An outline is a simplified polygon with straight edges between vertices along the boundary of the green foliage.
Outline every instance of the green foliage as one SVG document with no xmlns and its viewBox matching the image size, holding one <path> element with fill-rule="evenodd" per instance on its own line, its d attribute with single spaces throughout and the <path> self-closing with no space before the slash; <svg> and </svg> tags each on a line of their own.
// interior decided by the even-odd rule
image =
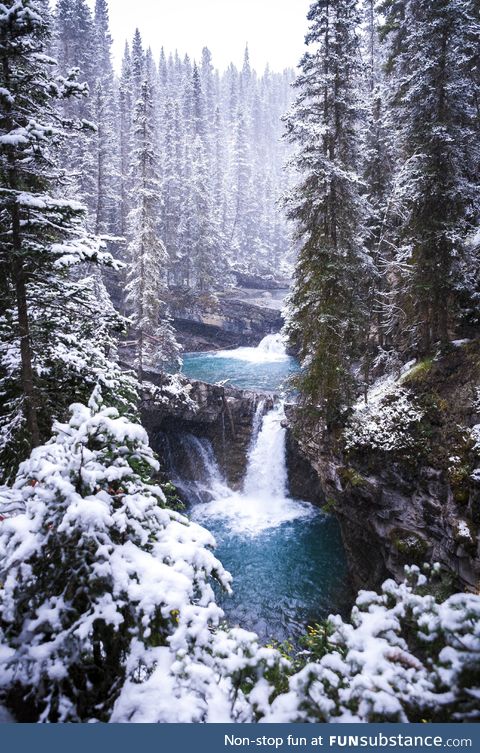
<svg viewBox="0 0 480 753">
<path fill-rule="evenodd" d="M 309 17 L 311 24 L 307 42 L 316 45 L 315 51 L 308 50 L 302 61 L 302 71 L 296 83 L 299 95 L 294 111 L 287 119 L 288 138 L 299 150 L 294 160 L 302 180 L 288 199 L 289 216 L 295 223 L 300 246 L 293 291 L 290 300 L 291 316 L 286 328 L 291 342 L 298 347 L 303 369 L 297 383 L 307 404 L 314 407 L 329 426 L 341 422 L 354 399 L 356 387 L 352 366 L 355 359 L 363 357 L 362 351 L 368 338 L 367 305 L 371 266 L 363 245 L 366 207 L 358 174 L 359 158 L 358 128 L 361 116 L 356 93 L 360 78 L 361 59 L 356 29 L 359 18 L 354 0 L 341 0 L 328 8 L 323 4 L 313 5 Z M 317 137 L 323 128 L 324 138 Z"/>
<path fill-rule="evenodd" d="M 322 506 L 322 510 L 327 514 L 332 514 L 335 512 L 336 506 L 336 500 L 332 497 L 328 497 L 325 502 Z"/>
<path fill-rule="evenodd" d="M 366 479 L 357 471 L 351 467 L 342 467 L 339 471 L 339 475 L 342 482 L 344 486 L 347 485 L 354 488 L 360 486 L 365 485 Z"/>
<path fill-rule="evenodd" d="M 404 375 L 400 378 L 400 383 L 408 385 L 418 385 L 429 375 L 434 361 L 433 356 L 420 361 Z"/>
<path fill-rule="evenodd" d="M 185 505 L 182 501 L 175 486 L 171 481 L 166 481 L 168 482 L 161 483 L 160 486 L 165 496 L 167 505 L 171 509 L 180 511 L 185 509 Z"/>
<path fill-rule="evenodd" d="M 429 549 L 429 545 L 427 541 L 417 533 L 400 529 L 395 529 L 391 534 L 392 543 L 395 548 L 402 556 L 406 563 L 412 563 L 421 564 L 424 560 Z"/>
</svg>

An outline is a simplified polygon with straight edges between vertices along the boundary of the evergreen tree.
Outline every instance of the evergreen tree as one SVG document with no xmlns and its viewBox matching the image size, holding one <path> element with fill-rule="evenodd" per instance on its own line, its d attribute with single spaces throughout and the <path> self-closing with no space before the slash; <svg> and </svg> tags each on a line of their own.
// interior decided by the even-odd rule
<svg viewBox="0 0 480 753">
<path fill-rule="evenodd" d="M 476 122 L 475 90 L 470 81 L 474 59 L 467 53 L 475 36 L 478 49 L 480 42 L 480 24 L 471 2 L 460 3 L 455 0 L 440 0 L 434 3 L 423 0 L 384 3 L 385 26 L 384 31 L 390 49 L 389 72 L 390 105 L 397 128 L 398 173 L 395 197 L 398 221 L 398 243 L 390 274 L 393 281 L 392 301 L 397 320 L 397 343 L 400 348 L 411 348 L 414 353 L 429 353 L 436 342 L 446 343 L 455 327 L 462 298 L 472 292 L 462 274 L 466 260 L 465 239 L 477 223 L 479 203 L 478 175 L 472 173 L 472 164 L 478 164 L 478 134 Z"/>
<path fill-rule="evenodd" d="M 131 142 L 131 122 L 133 109 L 133 99 L 131 58 L 128 43 L 126 43 L 122 63 L 122 67 L 118 90 L 119 132 L 120 164 L 120 226 L 119 230 L 122 236 L 126 236 L 127 231 L 129 208 L 129 181 Z"/>
<path fill-rule="evenodd" d="M 354 397 L 352 366 L 358 357 L 367 317 L 362 299 L 370 273 L 370 261 L 364 250 L 365 203 L 359 178 L 358 129 L 360 118 L 359 90 L 360 70 L 359 48 L 356 31 L 360 20 L 355 0 L 341 0 L 333 5 L 326 0 L 319 0 L 312 5 L 308 17 L 311 25 L 306 42 L 319 48 L 304 54 L 296 86 L 300 91 L 293 112 L 287 122 L 289 140 L 300 148 L 294 162 L 303 179 L 290 198 L 289 217 L 296 222 L 297 237 L 301 244 L 291 304 L 290 338 L 298 345 L 303 365 L 301 386 L 308 403 L 319 408 L 327 423 L 336 420 Z"/>
<path fill-rule="evenodd" d="M 169 274 L 173 282 L 181 284 L 182 280 L 180 247 L 179 246 L 179 231 L 182 215 L 182 177 L 184 173 L 183 156 L 183 150 L 184 136 L 179 104 L 169 99 L 166 102 L 162 122 L 162 184 L 161 188 L 162 204 L 160 211 L 160 218 L 159 231 L 164 244 L 168 250 L 169 262 Z"/>
<path fill-rule="evenodd" d="M 214 541 L 208 533 L 165 506 L 164 494 L 149 480 L 158 467 L 143 428 L 104 405 L 101 391 L 97 386 L 87 406 L 74 404 L 69 422 L 56 424 L 51 442 L 38 448 L 21 466 L 15 484 L 16 494 L 24 501 L 25 513 L 3 525 L 0 540 L 2 589 L 0 597 L 0 628 L 4 644 L 10 648 L 9 670 L 1 672 L 2 697 L 19 721 L 67 722 L 108 721 L 115 702 L 127 682 L 134 686 L 150 677 L 159 662 L 163 683 L 169 685 L 170 713 L 176 676 L 170 665 L 181 659 L 180 649 L 195 662 L 209 684 L 213 682 L 213 672 L 198 658 L 203 644 L 211 642 L 209 629 L 218 622 L 219 612 L 212 599 L 211 579 L 216 577 L 228 589 L 228 577 L 207 547 Z M 202 688 L 194 682 L 189 693 L 193 697 Z M 159 705 L 163 706 L 162 694 L 156 694 Z M 10 680 L 5 690 L 5 674 Z"/>
<path fill-rule="evenodd" d="M 96 79 L 96 37 L 93 19 L 86 0 L 59 0 L 55 9 L 54 37 L 55 41 L 54 48 L 60 71 L 67 76 L 71 70 L 76 70 L 76 76 L 87 85 L 87 92 L 93 93 Z M 93 99 L 88 97 L 76 98 L 62 100 L 62 112 L 66 118 L 73 119 L 83 123 L 85 130 L 84 137 L 64 144 L 61 153 L 61 162 L 68 164 L 69 189 L 73 195 L 86 204 L 89 211 L 88 219 L 90 229 L 94 229 L 95 224 L 94 220 L 97 201 L 97 186 L 96 175 L 94 110 Z"/>
<path fill-rule="evenodd" d="M 157 224 L 160 191 L 159 160 L 156 148 L 155 113 L 152 95 L 152 79 L 148 76 L 142 85 L 140 97 L 136 106 L 133 127 L 133 139 L 135 148 L 133 154 L 133 207 L 129 216 L 129 230 L 130 242 L 128 248 L 129 257 L 127 299 L 133 312 L 132 321 L 136 338 L 136 365 L 140 381 L 147 366 L 157 367 L 177 363 L 179 350 L 161 293 L 165 291 L 168 260 L 167 250 L 159 235 Z"/>
<path fill-rule="evenodd" d="M 60 309 L 67 304 L 68 289 L 65 284 L 69 268 L 82 261 L 109 260 L 100 250 L 98 241 L 84 233 L 84 208 L 78 203 L 55 197 L 54 192 L 62 173 L 55 168 L 56 148 L 67 136 L 56 109 L 56 103 L 70 96 L 81 96 L 85 89 L 72 78 L 55 77 L 52 71 L 55 63 L 43 53 L 49 42 L 49 19 L 44 3 L 31 0 L 20 0 L 0 7 L 1 63 L 0 86 L 4 106 L 0 118 L 0 231 L 2 235 L 1 266 L 4 273 L 2 288 L 4 342 L 0 372 L 4 387 L 8 383 L 11 388 L 2 406 L 12 415 L 11 426 L 27 446 L 36 446 L 49 430 L 51 417 L 45 409 L 51 395 L 57 390 L 58 373 L 47 370 L 43 357 L 47 332 L 53 347 L 61 332 L 53 325 L 59 319 L 48 315 L 52 305 Z M 46 290 L 55 290 L 57 298 L 53 305 L 50 296 L 43 295 Z M 17 462 L 25 451 L 17 450 Z M 10 332 L 5 336 L 5 325 Z"/>
<path fill-rule="evenodd" d="M 93 92 L 93 114 L 97 130 L 94 141 L 95 148 L 96 178 L 95 234 L 115 233 L 117 224 L 117 174 L 118 170 L 116 141 L 117 135 L 116 123 L 117 115 L 115 104 L 115 88 L 114 75 L 111 59 L 111 38 L 109 28 L 108 6 L 105 0 L 96 0 L 94 21 L 96 38 L 95 43 L 95 52 L 97 63 L 95 74 L 96 79 Z"/>
</svg>

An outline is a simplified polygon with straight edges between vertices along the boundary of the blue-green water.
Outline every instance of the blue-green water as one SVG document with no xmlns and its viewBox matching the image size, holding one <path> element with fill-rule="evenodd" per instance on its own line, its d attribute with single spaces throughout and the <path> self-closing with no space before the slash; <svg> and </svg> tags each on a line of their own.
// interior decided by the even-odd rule
<svg viewBox="0 0 480 753">
<path fill-rule="evenodd" d="M 345 611 L 349 604 L 346 564 L 338 525 L 332 517 L 318 513 L 309 518 L 293 520 L 250 536 L 234 532 L 222 520 L 203 521 L 216 537 L 218 545 L 216 554 L 224 566 L 233 576 L 233 596 L 220 595 L 220 603 L 231 623 L 255 631 L 264 641 L 273 638 L 282 641 L 287 639 L 296 640 L 305 632 L 306 625 L 315 623 L 333 613 Z"/>
<path fill-rule="evenodd" d="M 260 405 L 254 420 L 254 435 L 247 459 L 245 477 L 241 491 L 232 491 L 224 479 L 208 440 L 187 435 L 175 440 L 175 446 L 170 447 L 170 456 L 177 460 L 181 473 L 172 476 L 188 501 L 190 515 L 214 534 L 218 545 L 216 554 L 233 577 L 233 595 L 219 594 L 219 600 L 230 623 L 257 632 L 262 639 L 296 640 L 305 632 L 306 626 L 325 618 L 331 613 L 348 610 L 350 597 L 346 561 L 338 525 L 335 519 L 308 503 L 289 497 L 283 405 L 279 403 L 264 416 Z M 231 384 L 250 389 L 276 390 L 297 367 L 295 361 L 287 356 L 278 336 L 268 336 L 257 349 L 245 348 L 219 354 L 188 354 L 184 362 L 184 370 L 189 376 L 211 382 L 229 380 Z"/>
<path fill-rule="evenodd" d="M 183 356 L 183 373 L 190 378 L 212 383 L 228 380 L 228 384 L 245 389 L 257 389 L 261 391 L 277 391 L 288 384 L 288 379 L 300 369 L 295 358 L 287 355 L 279 342 L 279 336 L 272 335 L 266 337 L 257 348 L 240 348 L 230 351 L 188 353 Z"/>
</svg>

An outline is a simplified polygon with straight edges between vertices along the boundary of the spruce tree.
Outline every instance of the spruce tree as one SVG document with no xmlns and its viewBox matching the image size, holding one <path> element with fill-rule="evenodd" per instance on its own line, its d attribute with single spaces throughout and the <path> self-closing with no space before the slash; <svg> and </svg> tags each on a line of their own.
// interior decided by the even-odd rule
<svg viewBox="0 0 480 753">
<path fill-rule="evenodd" d="M 135 363 L 140 381 L 146 368 L 164 366 L 177 363 L 179 349 L 169 320 L 163 295 L 167 282 L 168 253 L 160 237 L 157 223 L 160 205 L 160 192 L 159 159 L 156 146 L 155 112 L 152 94 L 152 77 L 146 77 L 142 85 L 140 95 L 135 110 L 132 135 L 134 146 L 132 169 L 133 181 L 132 201 L 133 207 L 129 216 L 129 234 L 130 240 L 128 248 L 129 260 L 127 290 L 127 299 L 132 311 L 132 322 L 136 339 L 136 356 Z"/>
<path fill-rule="evenodd" d="M 72 96 L 81 96 L 85 91 L 70 74 L 67 78 L 55 76 L 55 62 L 43 53 L 49 43 L 49 16 L 44 3 L 33 0 L 5 3 L 0 9 L 1 61 L 0 86 L 4 106 L 0 118 L 0 228 L 2 235 L 1 266 L 5 276 L 2 287 L 2 329 L 9 329 L 0 369 L 1 378 L 13 387 L 3 404 L 9 412 L 14 409 L 16 418 L 12 426 L 26 445 L 36 446 L 49 430 L 51 417 L 45 409 L 50 391 L 55 390 L 55 374 L 43 369 L 43 345 L 47 330 L 53 346 L 58 333 L 48 315 L 49 298 L 42 295 L 46 289 L 57 291 L 56 307 L 61 308 L 66 294 L 65 283 L 69 268 L 80 262 L 103 259 L 98 241 L 86 234 L 84 226 L 84 208 L 76 202 L 56 197 L 62 172 L 56 168 L 56 150 L 67 137 L 57 110 L 57 102 Z M 19 449 L 16 461 L 23 453 Z"/>
<path fill-rule="evenodd" d="M 51 441 L 40 447 L 21 466 L 15 484 L 16 495 L 23 501 L 25 512 L 2 525 L 0 540 L 2 590 L 0 596 L 0 635 L 9 653 L 7 669 L 1 669 L 0 694 L 19 722 L 65 722 L 108 721 L 115 702 L 128 682 L 133 686 L 125 697 L 124 706 L 132 701 L 133 689 L 150 677 L 158 663 L 163 684 L 175 688 L 174 662 L 186 656 L 195 662 L 209 685 L 217 677 L 200 658 L 203 644 L 212 643 L 209 629 L 218 622 L 219 611 L 214 603 L 210 580 L 217 577 L 228 589 L 228 577 L 207 547 L 214 542 L 207 532 L 166 507 L 162 490 L 151 483 L 151 474 L 159 469 L 143 428 L 104 405 L 101 388 L 96 387 L 87 405 L 73 404 L 68 422 L 55 424 Z M 184 692 L 193 694 L 202 687 L 190 679 Z"/>
<path fill-rule="evenodd" d="M 118 152 L 116 141 L 118 132 L 116 127 L 117 113 L 115 105 L 115 83 L 111 57 L 111 48 L 112 40 L 110 34 L 107 0 L 96 0 L 94 21 L 95 25 L 95 53 L 97 62 L 94 88 L 92 93 L 94 118 L 96 127 L 94 147 L 96 170 L 95 234 L 108 233 L 113 234 L 117 231 L 118 213 L 118 192 L 117 188 Z"/>
<path fill-rule="evenodd" d="M 296 85 L 300 92 L 291 116 L 287 120 L 288 138 L 299 150 L 295 157 L 295 166 L 302 180 L 289 199 L 289 216 L 295 223 L 300 249 L 291 302 L 290 338 L 299 348 L 303 369 L 300 381 L 303 393 L 309 405 L 317 408 L 328 423 L 336 420 L 355 397 L 353 362 L 360 357 L 359 346 L 364 337 L 367 316 L 362 299 L 370 274 L 370 260 L 364 249 L 365 204 L 360 177 L 358 130 L 360 119 L 359 86 L 361 72 L 357 28 L 360 20 L 356 0 L 340 0 L 334 4 L 324 0 L 317 0 L 309 11 L 310 29 L 306 39 L 308 44 L 319 46 L 304 55 Z"/>
<path fill-rule="evenodd" d="M 478 178 L 471 164 L 478 164 L 479 153 L 475 103 L 476 90 L 471 84 L 475 62 L 469 51 L 475 37 L 477 48 L 480 43 L 480 25 L 472 2 L 411 0 L 395 3 L 389 1 L 382 6 L 385 20 L 384 36 L 391 52 L 388 62 L 390 102 L 396 127 L 398 170 L 394 200 L 397 208 L 398 240 L 390 274 L 394 284 L 392 300 L 397 317 L 397 345 L 418 354 L 430 353 L 436 343 L 446 344 L 454 330 L 463 298 L 477 292 L 471 290 L 462 272 L 468 264 L 465 241 L 478 221 L 479 199 Z"/>
</svg>

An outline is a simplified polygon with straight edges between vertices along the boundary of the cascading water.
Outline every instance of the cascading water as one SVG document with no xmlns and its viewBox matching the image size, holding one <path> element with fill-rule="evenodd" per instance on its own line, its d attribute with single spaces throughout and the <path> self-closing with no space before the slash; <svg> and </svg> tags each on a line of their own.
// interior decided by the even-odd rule
<svg viewBox="0 0 480 753">
<path fill-rule="evenodd" d="M 250 389 L 278 390 L 280 386 L 287 378 L 298 370 L 298 364 L 295 359 L 287 354 L 282 336 L 278 333 L 265 336 L 257 347 L 242 347 L 232 350 L 202 353 L 188 353 L 184 355 L 183 370 L 186 376 L 213 383 L 227 380 L 229 384 L 243 388 Z"/>
<path fill-rule="evenodd" d="M 232 350 L 219 351 L 215 354 L 215 358 L 234 359 L 255 363 L 264 363 L 285 362 L 289 360 L 289 356 L 287 354 L 283 337 L 279 333 L 268 335 L 264 337 L 257 347 L 243 347 Z"/>
<path fill-rule="evenodd" d="M 283 403 L 279 402 L 276 407 L 264 417 L 261 431 L 257 432 L 257 436 L 250 450 L 246 475 L 244 483 L 244 492 L 246 496 L 257 496 L 261 498 L 270 497 L 282 498 L 286 497 L 287 481 L 285 430 L 280 423 L 285 417 Z"/>
<path fill-rule="evenodd" d="M 175 438 L 170 457 L 181 463 L 181 470 L 170 469 L 172 478 L 189 502 L 189 515 L 212 531 L 217 541 L 217 555 L 233 576 L 233 595 L 217 594 L 229 622 L 255 631 L 264 639 L 293 639 L 303 633 L 308 622 L 314 622 L 343 607 L 346 591 L 346 568 L 338 527 L 335 521 L 311 505 L 289 498 L 285 448 L 286 432 L 282 424 L 284 413 L 281 401 L 265 414 L 265 401 L 259 401 L 253 421 L 252 434 L 243 489 L 237 492 L 230 489 L 224 479 L 208 440 L 186 435 Z"/>
<path fill-rule="evenodd" d="M 247 535 L 256 535 L 262 531 L 296 519 L 313 517 L 319 514 L 317 509 L 309 504 L 289 498 L 287 494 L 286 439 L 286 431 L 282 424 L 284 417 L 283 403 L 279 402 L 271 411 L 264 416 L 257 436 L 250 449 L 243 489 L 240 493 L 232 491 L 225 486 L 221 489 L 221 493 L 204 505 L 196 506 L 191 515 L 208 526 L 212 519 L 220 519 L 232 532 Z M 217 471 L 211 467 L 212 480 Z"/>
</svg>

